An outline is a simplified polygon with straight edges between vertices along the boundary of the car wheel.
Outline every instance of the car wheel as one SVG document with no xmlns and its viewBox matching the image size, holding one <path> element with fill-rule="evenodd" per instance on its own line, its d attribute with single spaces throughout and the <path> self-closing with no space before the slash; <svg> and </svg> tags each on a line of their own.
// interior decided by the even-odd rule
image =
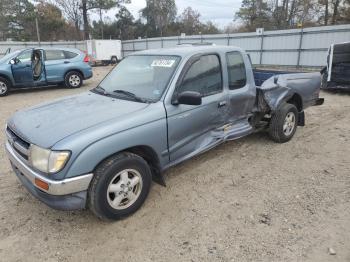
<svg viewBox="0 0 350 262">
<path fill-rule="evenodd" d="M 6 96 L 8 93 L 10 89 L 10 84 L 8 80 L 2 77 L 0 77 L 0 96 Z"/>
<path fill-rule="evenodd" d="M 115 56 L 114 55 L 111 59 L 111 64 L 116 64 L 118 61 L 117 57 Z"/>
<path fill-rule="evenodd" d="M 272 115 L 269 130 L 269 135 L 275 142 L 282 143 L 288 142 L 294 135 L 296 131 L 298 124 L 298 111 L 294 104 L 286 104 L 282 105 L 276 113 Z"/>
<path fill-rule="evenodd" d="M 73 71 L 69 72 L 68 72 L 65 77 L 65 86 L 68 88 L 77 88 L 81 87 L 83 83 L 83 79 L 82 75 L 79 72 Z"/>
<path fill-rule="evenodd" d="M 123 152 L 106 160 L 98 167 L 94 173 L 94 177 L 89 188 L 88 206 L 97 217 L 104 219 L 118 220 L 119 219 L 130 215 L 135 212 L 141 207 L 148 195 L 150 189 L 152 178 L 151 171 L 146 161 L 139 156 L 128 152 Z"/>
</svg>

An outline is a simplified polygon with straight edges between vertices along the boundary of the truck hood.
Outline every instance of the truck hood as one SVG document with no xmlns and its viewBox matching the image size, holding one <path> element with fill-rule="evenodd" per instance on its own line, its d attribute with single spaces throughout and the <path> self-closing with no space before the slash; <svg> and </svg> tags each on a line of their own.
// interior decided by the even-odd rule
<svg viewBox="0 0 350 262">
<path fill-rule="evenodd" d="M 18 135 L 28 142 L 45 148 L 49 148 L 59 141 L 82 130 L 98 125 L 113 119 L 117 119 L 123 116 L 128 116 L 137 111 L 144 109 L 148 104 L 112 98 L 89 92 L 82 94 L 68 97 L 19 111 L 8 121 L 8 127 Z"/>
</svg>

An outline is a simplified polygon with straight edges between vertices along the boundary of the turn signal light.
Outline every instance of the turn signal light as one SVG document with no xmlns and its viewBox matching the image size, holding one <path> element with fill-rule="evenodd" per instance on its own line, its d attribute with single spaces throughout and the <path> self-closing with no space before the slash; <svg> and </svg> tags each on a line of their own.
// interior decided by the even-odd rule
<svg viewBox="0 0 350 262">
<path fill-rule="evenodd" d="M 36 178 L 35 179 L 35 185 L 38 187 L 47 191 L 49 188 L 49 184 L 48 184 L 45 182 Z"/>
</svg>

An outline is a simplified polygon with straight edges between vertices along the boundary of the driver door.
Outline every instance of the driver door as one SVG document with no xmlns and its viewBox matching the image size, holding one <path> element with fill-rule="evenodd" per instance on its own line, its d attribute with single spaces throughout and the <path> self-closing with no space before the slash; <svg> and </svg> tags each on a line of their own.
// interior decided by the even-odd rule
<svg viewBox="0 0 350 262">
<path fill-rule="evenodd" d="M 33 49 L 29 49 L 22 51 L 13 61 L 15 63 L 11 65 L 11 68 L 14 80 L 16 86 L 22 86 L 26 87 L 35 85 L 34 84 L 33 74 L 32 63 L 32 59 Z"/>
<path fill-rule="evenodd" d="M 191 105 L 170 105 L 166 106 L 168 118 L 168 142 L 170 158 L 171 162 L 181 161 L 206 150 L 214 146 L 220 142 L 221 138 L 217 131 L 219 128 L 224 126 L 227 120 L 227 97 L 224 91 L 224 88 L 220 58 L 218 54 L 205 54 L 189 62 L 189 69 L 184 69 L 185 73 L 181 83 L 175 88 L 174 96 L 185 91 L 193 91 L 202 94 L 202 104 L 197 106 Z"/>
</svg>

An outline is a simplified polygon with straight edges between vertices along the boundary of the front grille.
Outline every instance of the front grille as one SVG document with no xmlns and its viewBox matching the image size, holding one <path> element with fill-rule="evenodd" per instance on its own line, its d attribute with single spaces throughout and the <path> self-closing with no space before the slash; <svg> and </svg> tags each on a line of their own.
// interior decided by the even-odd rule
<svg viewBox="0 0 350 262">
<path fill-rule="evenodd" d="M 29 151 L 30 143 L 29 143 L 16 134 L 15 132 L 8 127 L 7 126 L 6 132 L 7 138 L 10 144 L 15 151 L 24 159 L 28 161 L 29 157 Z"/>
</svg>

